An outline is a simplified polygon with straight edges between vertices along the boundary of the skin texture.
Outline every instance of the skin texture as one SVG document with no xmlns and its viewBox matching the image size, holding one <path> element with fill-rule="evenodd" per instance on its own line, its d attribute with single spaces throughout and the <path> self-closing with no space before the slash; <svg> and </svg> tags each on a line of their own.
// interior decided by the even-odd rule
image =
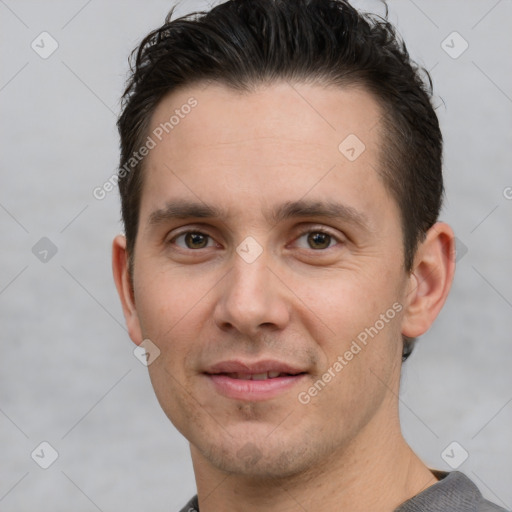
<svg viewBox="0 0 512 512">
<path fill-rule="evenodd" d="M 135 248 L 133 282 L 128 273 L 124 236 L 117 236 L 113 245 L 113 269 L 130 336 L 137 345 L 149 338 L 161 352 L 148 369 L 160 405 L 174 425 L 190 442 L 201 511 L 232 510 L 319 510 L 326 506 L 338 509 L 390 511 L 437 480 L 406 444 L 399 427 L 398 404 L 402 346 L 401 335 L 419 336 L 429 328 L 445 301 L 454 273 L 453 234 L 448 225 L 437 222 L 418 249 L 412 273 L 405 272 L 399 208 L 379 177 L 381 141 L 378 104 L 363 90 L 275 82 L 248 93 L 240 93 L 218 84 L 200 84 L 173 92 L 161 101 L 151 120 L 152 130 L 194 96 L 198 104 L 146 156 L 139 226 Z M 301 382 L 269 400 L 251 401 L 220 396 L 204 372 L 210 365 L 230 359 L 253 361 L 276 358 L 308 373 Z M 384 316 L 389 321 L 306 405 L 298 399 L 348 350 L 357 336 Z M 339 203 L 354 216 L 311 213 L 278 219 L 270 215 L 285 204 L 298 201 L 317 204 Z M 167 205 L 186 201 L 221 209 L 220 216 L 171 218 L 162 214 Z M 339 149 L 340 142 L 353 133 L 365 144 L 365 150 L 352 162 Z M 251 236 L 263 252 L 250 264 L 235 250 Z M 206 234 L 204 248 L 187 248 L 186 230 Z M 328 232 L 323 248 L 311 248 L 308 233 Z M 392 320 L 387 312 L 396 305 Z"/>
</svg>

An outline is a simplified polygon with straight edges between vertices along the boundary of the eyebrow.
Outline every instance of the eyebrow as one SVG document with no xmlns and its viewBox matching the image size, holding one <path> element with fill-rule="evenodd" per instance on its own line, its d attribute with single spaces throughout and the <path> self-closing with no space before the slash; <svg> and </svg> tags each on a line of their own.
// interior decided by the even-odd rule
<svg viewBox="0 0 512 512">
<path fill-rule="evenodd" d="M 335 202 L 314 201 L 301 199 L 302 200 L 286 202 L 264 213 L 267 220 L 275 224 L 289 219 L 314 217 L 329 218 L 334 218 L 348 222 L 371 232 L 369 219 L 364 213 L 350 206 Z M 178 219 L 188 219 L 192 218 L 207 219 L 225 219 L 230 216 L 225 209 L 205 203 L 179 199 L 170 201 L 163 207 L 152 212 L 147 220 L 150 227 Z"/>
<path fill-rule="evenodd" d="M 370 223 L 367 215 L 351 206 L 340 203 L 330 201 L 326 202 L 322 201 L 298 200 L 299 201 L 287 202 L 272 210 L 270 218 L 276 223 L 292 218 L 320 217 L 327 218 L 334 218 L 348 222 L 370 231 Z"/>
<path fill-rule="evenodd" d="M 176 200 L 167 203 L 163 208 L 153 211 L 148 218 L 148 225 L 156 225 L 177 219 L 202 218 L 220 218 L 228 216 L 224 210 L 205 203 L 185 200 Z"/>
</svg>

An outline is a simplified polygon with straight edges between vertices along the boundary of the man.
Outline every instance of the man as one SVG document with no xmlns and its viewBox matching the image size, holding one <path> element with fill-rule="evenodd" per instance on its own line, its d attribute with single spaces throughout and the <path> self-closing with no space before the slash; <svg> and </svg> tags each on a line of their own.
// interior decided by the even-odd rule
<svg viewBox="0 0 512 512">
<path fill-rule="evenodd" d="M 398 398 L 401 365 L 410 353 L 415 339 L 429 328 L 445 302 L 454 274 L 454 236 L 450 226 L 437 221 L 442 199 L 442 138 L 428 89 L 387 21 L 359 13 L 345 1 L 233 0 L 204 13 L 173 20 L 170 14 L 162 27 L 148 35 L 139 47 L 118 123 L 121 137 L 120 191 L 126 236 L 117 236 L 113 245 L 113 269 L 130 336 L 146 353 L 151 380 L 161 406 L 174 425 L 189 440 L 198 493 L 182 511 L 289 511 L 293 510 L 408 511 L 503 511 L 484 499 L 474 484 L 460 472 L 444 473 L 427 467 L 413 452 L 400 433 Z"/>
</svg>

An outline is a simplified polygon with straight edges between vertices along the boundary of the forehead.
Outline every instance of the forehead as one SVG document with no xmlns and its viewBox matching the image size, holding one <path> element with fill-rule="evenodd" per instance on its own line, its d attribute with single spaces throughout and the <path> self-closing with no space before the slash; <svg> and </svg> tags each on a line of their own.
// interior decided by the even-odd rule
<svg viewBox="0 0 512 512">
<path fill-rule="evenodd" d="M 381 113 L 378 104 L 370 94 L 361 88 L 312 85 L 284 82 L 278 82 L 267 85 L 260 85 L 250 92 L 246 91 L 240 92 L 222 84 L 213 83 L 178 89 L 165 97 L 157 106 L 150 122 L 151 131 L 156 133 L 158 139 L 163 138 L 169 147 L 188 149 L 207 144 L 233 144 L 256 139 L 273 139 L 283 144 L 292 138 L 306 144 L 322 145 L 338 156 L 338 141 L 351 134 L 368 143 L 374 142 L 377 135 L 375 128 L 379 121 Z"/>
<path fill-rule="evenodd" d="M 250 92 L 239 92 L 220 84 L 200 84 L 175 91 L 161 101 L 151 119 L 149 135 L 156 143 L 145 159 L 144 184 L 141 205 L 141 218 L 149 214 L 155 203 L 162 203 L 172 197 L 185 197 L 220 203 L 226 209 L 232 206 L 236 215 L 240 208 L 269 206 L 278 201 L 299 199 L 307 194 L 316 200 L 315 195 L 359 196 L 359 207 L 386 193 L 378 174 L 381 146 L 379 106 L 370 94 L 354 87 L 346 88 L 280 82 L 259 87 Z"/>
</svg>

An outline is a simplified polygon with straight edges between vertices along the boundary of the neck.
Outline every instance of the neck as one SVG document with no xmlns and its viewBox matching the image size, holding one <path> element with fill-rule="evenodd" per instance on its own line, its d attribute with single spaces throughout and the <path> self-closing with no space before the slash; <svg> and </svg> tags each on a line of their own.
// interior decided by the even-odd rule
<svg viewBox="0 0 512 512">
<path fill-rule="evenodd" d="M 228 474 L 212 466 L 195 447 L 191 445 L 191 450 L 199 498 L 200 512 L 217 512 L 225 510 L 236 512 L 249 512 L 265 510 L 269 512 L 285 512 L 294 510 L 349 510 L 353 512 L 391 512 L 402 503 L 437 482 L 436 478 L 405 442 L 397 420 L 383 429 L 380 421 L 370 422 L 362 432 L 343 449 L 333 451 L 328 460 L 324 459 L 306 471 L 283 479 L 255 479 L 245 475 Z"/>
</svg>

